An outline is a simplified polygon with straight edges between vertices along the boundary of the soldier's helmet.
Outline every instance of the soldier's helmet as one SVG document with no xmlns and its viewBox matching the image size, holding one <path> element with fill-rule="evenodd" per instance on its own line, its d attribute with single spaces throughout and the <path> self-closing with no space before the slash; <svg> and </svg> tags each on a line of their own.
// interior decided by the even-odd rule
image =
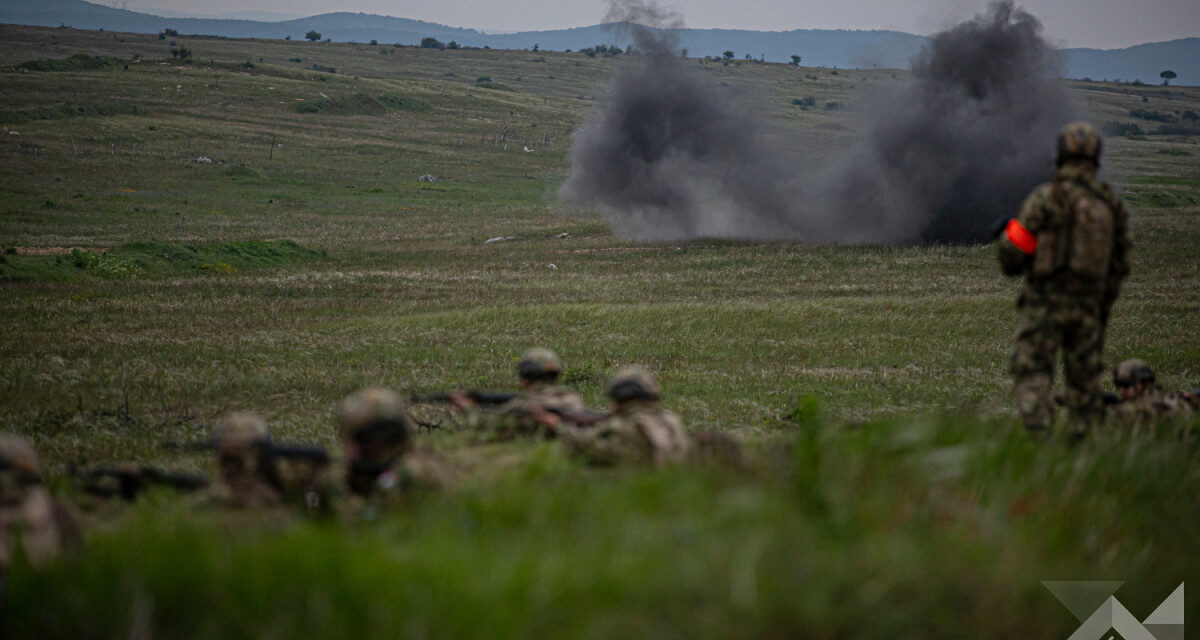
<svg viewBox="0 0 1200 640">
<path fill-rule="evenodd" d="M 658 400 L 661 396 L 661 389 L 654 375 L 645 368 L 635 366 L 621 369 L 609 379 L 606 390 L 607 395 L 616 402 L 620 403 L 638 400 Z"/>
<path fill-rule="evenodd" d="M 1116 387 L 1126 387 L 1140 383 L 1151 384 L 1155 383 L 1155 373 L 1148 363 L 1139 359 L 1129 359 L 1118 364 L 1113 373 L 1113 382 Z"/>
<path fill-rule="evenodd" d="M 1069 124 L 1061 132 L 1057 141 L 1058 164 L 1073 160 L 1088 160 L 1097 163 L 1102 149 L 1102 141 L 1099 132 L 1089 123 L 1080 121 Z"/>
<path fill-rule="evenodd" d="M 406 405 L 399 395 L 387 389 L 379 388 L 368 388 L 359 391 L 344 399 L 339 410 L 339 428 L 343 440 L 374 447 L 404 447 L 408 442 L 410 434 L 409 419 L 406 412 Z"/>
<path fill-rule="evenodd" d="M 214 429 L 214 441 L 219 452 L 223 455 L 236 455 L 248 452 L 258 445 L 270 439 L 267 426 L 264 420 L 255 414 L 247 412 L 233 412 L 225 415 L 218 421 Z"/>
<path fill-rule="evenodd" d="M 558 357 L 553 351 L 543 348 L 533 348 L 523 354 L 518 363 L 517 369 L 520 377 L 532 380 L 547 379 L 556 379 L 563 369 L 562 364 Z"/>
<path fill-rule="evenodd" d="M 40 481 L 42 475 L 39 461 L 36 451 L 28 439 L 14 434 L 0 434 L 0 476 L 28 481 Z"/>
</svg>

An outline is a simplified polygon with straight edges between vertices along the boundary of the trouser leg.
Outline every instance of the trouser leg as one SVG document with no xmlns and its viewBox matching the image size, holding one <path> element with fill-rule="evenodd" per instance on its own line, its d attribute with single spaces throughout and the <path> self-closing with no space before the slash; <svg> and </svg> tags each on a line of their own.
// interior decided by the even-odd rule
<svg viewBox="0 0 1200 640">
<path fill-rule="evenodd" d="M 1072 437 L 1081 438 L 1100 417 L 1102 412 L 1101 384 L 1104 367 L 1103 362 L 1103 348 L 1105 328 L 1099 313 L 1086 309 L 1082 309 L 1076 312 L 1064 332 L 1063 345 L 1065 400 Z"/>
<path fill-rule="evenodd" d="M 1017 330 L 1009 360 L 1009 369 L 1014 381 L 1014 394 L 1017 411 L 1026 429 L 1033 435 L 1047 435 L 1053 426 L 1054 414 L 1052 390 L 1054 358 L 1059 346 L 1058 335 L 1045 308 L 1032 306 L 1023 308 L 1019 317 Z"/>
</svg>

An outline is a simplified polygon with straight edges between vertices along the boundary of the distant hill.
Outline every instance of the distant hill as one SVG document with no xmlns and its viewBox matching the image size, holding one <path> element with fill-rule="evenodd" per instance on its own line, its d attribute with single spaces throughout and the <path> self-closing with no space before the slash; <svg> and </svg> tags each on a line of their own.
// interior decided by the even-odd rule
<svg viewBox="0 0 1200 640">
<path fill-rule="evenodd" d="M 302 39 L 310 29 L 336 41 L 378 42 L 413 45 L 426 36 L 466 46 L 524 49 L 537 45 L 548 50 L 575 50 L 600 44 L 629 45 L 625 38 L 603 26 L 546 31 L 494 34 L 405 18 L 342 12 L 282 21 L 262 21 L 183 17 L 164 17 L 133 11 L 121 10 L 79 0 L 0 0 L 0 22 L 39 26 L 65 25 L 83 29 L 155 33 L 171 28 L 183 34 L 251 38 Z M 906 68 L 912 55 L 922 47 L 928 38 L 895 31 L 799 30 L 776 32 L 716 29 L 684 29 L 679 32 L 680 45 L 691 56 L 719 55 L 732 49 L 740 60 L 744 55 L 779 62 L 789 61 L 791 55 L 800 55 L 805 66 Z M 1073 78 L 1141 80 L 1148 83 L 1158 82 L 1161 70 L 1170 69 L 1178 74 L 1175 84 L 1200 85 L 1200 37 L 1109 50 L 1087 49 L 1063 49 L 1065 76 Z"/>
<path fill-rule="evenodd" d="M 1074 78 L 1090 78 L 1096 80 L 1119 80 L 1130 81 L 1138 79 L 1148 83 L 1160 82 L 1159 73 L 1168 69 L 1175 71 L 1179 77 L 1171 84 L 1200 85 L 1200 38 L 1187 38 L 1171 41 L 1139 45 L 1119 50 L 1075 49 L 1066 49 L 1066 76 Z"/>
</svg>

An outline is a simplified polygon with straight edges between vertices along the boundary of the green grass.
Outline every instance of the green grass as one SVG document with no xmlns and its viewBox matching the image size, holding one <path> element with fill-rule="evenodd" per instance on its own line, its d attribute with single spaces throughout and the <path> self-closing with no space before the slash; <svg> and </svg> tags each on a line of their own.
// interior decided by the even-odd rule
<svg viewBox="0 0 1200 640">
<path fill-rule="evenodd" d="M 125 244 L 108 251 L 73 248 L 68 252 L 51 255 L 22 255 L 17 252 L 6 252 L 0 259 L 0 281 L 20 282 L 39 281 L 66 281 L 126 279 L 186 274 L 233 274 L 243 270 L 274 268 L 321 258 L 322 252 L 304 248 L 290 240 L 273 241 L 245 241 L 211 245 L 185 245 L 156 241 L 142 241 Z"/>
<path fill-rule="evenodd" d="M 122 65 L 126 61 L 110 56 L 90 56 L 86 54 L 76 54 L 67 58 L 61 59 L 46 59 L 26 61 L 17 65 L 15 69 L 27 71 L 48 71 L 53 72 L 76 71 L 95 69 L 100 69 Z"/>
<path fill-rule="evenodd" d="M 328 98 L 294 104 L 293 109 L 300 113 L 321 113 L 343 115 L 377 115 L 392 111 L 427 111 L 431 107 L 426 103 L 419 100 L 393 95 L 372 96 L 364 93 L 342 98 Z"/>
<path fill-rule="evenodd" d="M 875 421 L 850 431 L 809 423 L 792 449 L 766 445 L 753 472 L 691 467 L 648 473 L 587 471 L 565 462 L 551 445 L 525 446 L 527 463 L 455 493 L 418 502 L 410 512 L 346 529 L 331 523 L 282 522 L 191 511 L 165 495 L 142 502 L 92 537 L 84 554 L 35 573 L 20 565 L 11 577 L 10 631 L 44 637 L 125 637 L 133 629 L 159 638 L 331 637 L 786 637 L 1062 638 L 1077 622 L 1040 584 L 1041 580 L 1121 578 L 1129 583 L 1117 596 L 1140 618 L 1200 568 L 1188 532 L 1200 513 L 1196 438 L 1182 448 L 1174 438 L 1134 439 L 1111 433 L 1079 449 L 1033 444 L 1007 421 L 987 422 L 948 416 L 939 419 Z"/>
<path fill-rule="evenodd" d="M 1155 176 L 1144 176 L 1134 178 L 1131 182 L 1135 184 L 1144 184 L 1167 185 L 1191 187 L 1196 188 L 1200 188 L 1200 177 Z"/>
<path fill-rule="evenodd" d="M 478 445 L 453 432 L 420 436 L 463 474 L 462 488 L 374 524 L 277 523 L 194 514 L 170 498 L 92 513 L 86 552 L 46 571 L 15 570 L 10 587 L 12 629 L 49 637 L 128 637 L 148 623 L 152 637 L 509 636 L 1067 637 L 1073 620 L 1040 585 L 1040 580 L 1125 580 L 1119 597 L 1141 618 L 1197 567 L 1195 443 L 1125 439 L 1111 433 L 1081 450 L 1027 444 L 1016 427 L 1004 364 L 1015 316 L 1016 283 L 1000 278 L 991 246 L 836 247 L 744 242 L 636 243 L 612 234 L 595 212 L 565 209 L 555 202 L 575 130 L 618 60 L 577 54 L 399 48 L 385 56 L 367 45 L 181 38 L 196 59 L 180 64 L 154 36 L 0 25 L 0 117 L 13 134 L 0 134 L 0 248 L 0 353 L 0 428 L 30 435 L 51 475 L 60 479 L 73 463 L 131 460 L 212 473 L 212 460 L 162 448 L 163 440 L 201 439 L 222 411 L 246 408 L 264 414 L 277 437 L 337 446 L 332 412 L 342 397 L 365 384 L 409 390 L 514 388 L 515 357 L 534 344 L 555 348 L 587 402 L 600 407 L 605 377 L 622 364 L 645 363 L 661 375 L 667 404 L 691 428 L 739 436 L 761 461 L 746 475 L 721 470 L 594 473 L 565 463 L 551 444 Z M 1135 264 L 1109 325 L 1107 361 L 1145 357 L 1168 389 L 1197 385 L 1200 250 L 1194 135 L 1107 139 L 1106 170 L 1134 208 Z M 788 65 L 695 62 L 699 70 L 776 108 L 780 125 L 798 129 L 816 154 L 832 156 L 861 134 L 864 96 L 896 81 L 897 71 L 797 69 Z M 1097 122 L 1126 119 L 1131 104 L 1164 112 L 1197 109 L 1200 89 L 1071 83 Z M 11 69 L 24 60 L 67 58 L 76 53 L 120 57 L 126 65 L 48 73 Z M 790 103 L 798 95 L 845 106 L 833 112 Z M 510 91 L 475 86 L 482 76 Z"/>
</svg>

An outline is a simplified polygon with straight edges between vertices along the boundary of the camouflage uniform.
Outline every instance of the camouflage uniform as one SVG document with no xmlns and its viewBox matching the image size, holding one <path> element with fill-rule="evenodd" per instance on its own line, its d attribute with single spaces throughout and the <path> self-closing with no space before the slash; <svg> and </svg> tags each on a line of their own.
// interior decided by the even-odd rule
<svg viewBox="0 0 1200 640">
<path fill-rule="evenodd" d="M 15 435 L 0 435 L 0 582 L 12 561 L 13 555 L 21 548 L 30 562 L 36 566 L 44 564 L 61 553 L 78 546 L 80 542 L 80 531 L 74 516 L 42 486 L 42 476 L 36 452 L 27 440 Z"/>
<path fill-rule="evenodd" d="M 1114 369 L 1114 385 L 1126 394 L 1121 402 L 1111 407 L 1108 417 L 1110 423 L 1130 427 L 1136 432 L 1146 428 L 1153 434 L 1158 424 L 1170 421 L 1188 420 L 1195 414 L 1194 399 L 1185 394 L 1175 393 L 1165 393 L 1157 387 L 1155 375 L 1151 367 L 1142 360 L 1133 359 L 1124 361 Z"/>
<path fill-rule="evenodd" d="M 586 407 L 581 397 L 572 390 L 557 385 L 556 381 L 562 370 L 562 364 L 556 355 L 548 349 L 536 348 L 524 353 L 518 364 L 518 373 L 527 386 L 518 397 L 502 405 L 490 413 L 476 413 L 469 419 L 477 428 L 490 432 L 498 439 L 507 440 L 522 436 L 549 435 L 545 425 L 537 420 L 536 413 L 550 409 L 572 411 L 586 411 Z"/>
<path fill-rule="evenodd" d="M 1101 140 L 1095 130 L 1084 122 L 1067 126 L 1059 140 L 1059 165 L 1052 182 L 1038 186 L 1025 201 L 1017 218 L 1011 221 L 999 241 L 999 258 L 1006 276 L 1024 275 L 1026 281 L 1017 301 L 1019 319 L 1008 368 L 1014 379 L 1016 405 L 1024 425 L 1033 433 L 1047 433 L 1053 424 L 1053 400 L 1051 392 L 1057 351 L 1062 351 L 1066 392 L 1064 397 L 1074 437 L 1081 437 L 1101 412 L 1100 380 L 1105 331 L 1110 309 L 1129 270 L 1128 212 L 1110 186 L 1096 179 Z"/>
<path fill-rule="evenodd" d="M 644 464 L 659 465 L 682 461 L 688 454 L 690 441 L 678 417 L 659 406 L 660 390 L 653 376 L 642 368 L 628 368 L 616 374 L 608 383 L 608 394 L 616 405 L 610 417 L 589 428 L 575 428 L 565 425 L 559 428 L 565 450 L 569 456 L 597 466 L 610 466 L 620 464 Z"/>
<path fill-rule="evenodd" d="M 249 413 L 230 413 L 219 420 L 214 430 L 214 440 L 217 446 L 220 477 L 198 499 L 204 504 L 235 509 L 265 508 L 270 509 L 282 506 L 283 500 L 279 486 L 273 475 L 274 470 L 265 468 L 260 445 L 270 440 L 266 423 L 256 415 Z"/>
<path fill-rule="evenodd" d="M 383 509 L 401 502 L 414 493 L 441 490 L 453 485 L 453 476 L 441 459 L 431 452 L 413 448 L 411 436 L 414 430 L 405 405 L 398 395 L 386 389 L 370 388 L 355 393 L 344 400 L 339 411 L 339 424 L 346 455 L 345 466 L 339 470 L 341 490 L 335 492 L 339 498 L 339 510 L 351 517 L 376 517 Z"/>
</svg>

